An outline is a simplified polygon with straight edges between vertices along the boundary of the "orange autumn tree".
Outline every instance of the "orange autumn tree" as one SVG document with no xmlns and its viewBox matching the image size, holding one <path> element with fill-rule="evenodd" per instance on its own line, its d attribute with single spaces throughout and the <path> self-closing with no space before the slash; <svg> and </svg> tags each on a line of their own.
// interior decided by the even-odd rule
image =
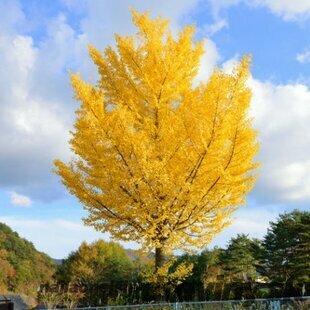
<svg viewBox="0 0 310 310">
<path fill-rule="evenodd" d="M 56 172 L 72 195 L 77 197 L 89 214 L 84 222 L 99 231 L 108 232 L 117 240 L 133 240 L 141 244 L 144 249 L 154 250 L 156 270 L 163 265 L 163 254 L 174 249 L 191 249 L 195 247 L 204 247 L 229 223 L 231 214 L 246 201 L 246 194 L 253 186 L 255 179 L 253 171 L 257 166 L 253 159 L 258 150 L 257 133 L 252 127 L 248 114 L 251 92 L 245 84 L 249 75 L 249 60 L 246 56 L 230 75 L 216 68 L 209 79 L 196 86 L 193 82 L 198 70 L 203 53 L 202 42 L 193 43 L 193 27 L 187 27 L 175 38 L 167 28 L 169 22 L 160 18 L 152 19 L 147 15 L 133 11 L 133 21 L 139 32 L 133 36 L 116 36 L 116 48 L 107 47 L 103 53 L 90 46 L 90 56 L 98 68 L 100 78 L 95 86 L 83 81 L 77 73 L 71 76 L 76 99 L 81 101 L 70 143 L 75 156 L 68 164 L 55 160 Z"/>
</svg>

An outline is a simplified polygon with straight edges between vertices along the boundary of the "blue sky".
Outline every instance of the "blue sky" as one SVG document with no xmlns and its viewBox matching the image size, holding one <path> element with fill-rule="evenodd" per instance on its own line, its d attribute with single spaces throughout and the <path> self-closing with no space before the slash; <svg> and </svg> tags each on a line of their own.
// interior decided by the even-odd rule
<svg viewBox="0 0 310 310">
<path fill-rule="evenodd" d="M 309 210 L 310 192 L 310 88 L 310 0 L 210 0 L 132 1 L 128 0 L 106 1 L 59 0 L 55 1 L 23 0 L 0 0 L 0 8 L 4 13 L 0 23 L 0 109 L 0 219 L 35 244 L 37 248 L 56 258 L 64 257 L 84 240 L 91 241 L 100 237 L 108 238 L 107 234 L 101 234 L 83 225 L 81 218 L 86 215 L 81 205 L 69 195 L 52 172 L 54 158 L 70 159 L 70 151 L 67 143 L 78 103 L 73 101 L 67 71 L 80 71 L 84 79 L 94 82 L 96 78 L 96 70 L 87 57 L 87 44 L 91 43 L 100 49 L 113 42 L 113 33 L 130 34 L 135 32 L 128 7 L 132 7 L 142 12 L 150 9 L 152 16 L 161 15 L 171 20 L 171 27 L 176 30 L 186 24 L 196 24 L 196 39 L 205 38 L 206 55 L 202 59 L 199 79 L 207 79 L 216 64 L 228 72 L 243 54 L 253 54 L 252 76 L 249 81 L 253 94 L 251 113 L 255 120 L 254 125 L 260 132 L 261 150 L 259 159 L 262 163 L 257 184 L 249 196 L 247 205 L 236 212 L 233 224 L 215 238 L 212 245 L 224 245 L 230 237 L 242 232 L 254 237 L 263 237 L 269 221 L 275 219 L 279 214 L 296 208 Z M 125 246 L 131 247 L 136 246 L 131 243 Z"/>
</svg>

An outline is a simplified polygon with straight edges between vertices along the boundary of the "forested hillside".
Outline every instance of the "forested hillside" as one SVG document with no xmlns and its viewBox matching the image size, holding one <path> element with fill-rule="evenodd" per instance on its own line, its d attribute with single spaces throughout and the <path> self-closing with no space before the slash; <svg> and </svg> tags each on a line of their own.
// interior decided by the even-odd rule
<svg viewBox="0 0 310 310">
<path fill-rule="evenodd" d="M 15 232 L 5 224 L 0 223 L 0 292 L 3 293 L 9 292 L 24 293 L 30 295 L 35 295 L 40 284 L 45 283 L 51 280 L 52 276 L 55 272 L 55 264 L 51 258 L 45 254 L 37 251 L 32 243 L 22 238 Z"/>
</svg>

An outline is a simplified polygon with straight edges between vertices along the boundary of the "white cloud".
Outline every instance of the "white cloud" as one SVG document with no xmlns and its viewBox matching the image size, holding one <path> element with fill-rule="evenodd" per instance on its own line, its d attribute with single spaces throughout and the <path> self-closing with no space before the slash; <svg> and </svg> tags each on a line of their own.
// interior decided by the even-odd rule
<svg viewBox="0 0 310 310">
<path fill-rule="evenodd" d="M 228 7 L 232 6 L 237 5 L 243 1 L 245 0 L 210 0 L 209 2 L 211 3 L 214 9 L 218 10 L 224 7 Z"/>
<path fill-rule="evenodd" d="M 212 24 L 207 24 L 203 26 L 203 30 L 204 34 L 212 36 L 214 34 L 225 28 L 228 28 L 228 22 L 224 19 L 218 19 Z"/>
<path fill-rule="evenodd" d="M 257 198 L 262 199 L 269 199 L 287 201 L 310 201 L 310 164 L 309 160 L 310 148 L 310 133 L 309 129 L 310 117 L 310 91 L 307 86 L 300 84 L 295 84 L 275 85 L 270 82 L 264 82 L 251 78 L 249 84 L 253 90 L 252 111 L 254 118 L 254 126 L 260 130 L 261 150 L 259 156 L 262 166 L 257 186 Z"/>
<path fill-rule="evenodd" d="M 248 234 L 250 238 L 255 238 L 262 239 L 266 235 L 270 220 L 271 221 L 275 221 L 279 214 L 279 210 L 276 209 L 272 210 L 268 210 L 264 208 L 255 208 L 248 207 L 240 209 L 235 213 L 230 226 L 224 229 L 221 233 L 217 235 L 211 243 L 210 247 L 216 246 L 225 247 L 230 239 L 237 236 L 237 234 Z"/>
<path fill-rule="evenodd" d="M 6 34 L 10 34 L 15 32 L 16 27 L 20 26 L 21 23 L 25 21 L 25 17 L 20 4 L 18 1 L 13 1 L 7 0 L 9 1 L 0 1 L 0 10 L 1 12 L 5 12 L 5 14 L 2 14 L 0 21 L 0 33 L 5 32 Z"/>
<path fill-rule="evenodd" d="M 199 70 L 197 75 L 194 80 L 193 84 L 196 85 L 200 82 L 206 82 L 210 76 L 214 69 L 214 67 L 218 62 L 220 58 L 220 55 L 215 44 L 212 40 L 208 39 L 204 39 L 204 43 L 203 47 L 205 52 L 205 54 L 201 57 Z"/>
<path fill-rule="evenodd" d="M 231 58 L 226 61 L 222 64 L 222 68 L 225 73 L 227 73 L 231 74 L 234 68 L 239 64 L 240 58 L 238 54 L 236 54 Z"/>
<path fill-rule="evenodd" d="M 310 134 L 309 130 L 310 118 L 310 89 L 305 85 L 298 83 L 278 85 L 268 81 L 263 81 L 256 79 L 252 76 L 249 80 L 248 85 L 252 89 L 253 95 L 250 113 L 254 120 L 254 127 L 259 130 L 259 140 L 261 143 L 261 147 L 258 158 L 262 165 L 259 171 L 258 181 L 254 189 L 255 199 L 262 201 L 310 201 L 310 163 L 308 154 L 310 154 Z M 239 56 L 237 55 L 222 64 L 223 71 L 230 73 L 237 64 Z"/>
<path fill-rule="evenodd" d="M 27 196 L 19 194 L 13 191 L 11 191 L 10 193 L 9 191 L 10 197 L 10 203 L 13 205 L 17 206 L 26 207 L 26 208 L 31 206 L 32 204 L 32 200 Z"/>
<path fill-rule="evenodd" d="M 296 59 L 298 62 L 302 63 L 306 63 L 310 62 L 310 47 L 309 47 L 305 49 L 304 52 L 297 54 Z"/>
<path fill-rule="evenodd" d="M 210 0 L 210 2 L 216 15 L 218 15 L 220 10 L 224 8 L 228 8 L 228 7 L 237 5 L 243 3 L 249 6 L 254 8 L 259 7 L 265 7 L 269 9 L 273 13 L 288 21 L 289 20 L 299 21 L 302 18 L 308 18 L 310 15 L 310 0 Z"/>
<path fill-rule="evenodd" d="M 297 201 L 310 200 L 310 160 L 303 160 L 305 161 L 295 162 L 289 163 L 282 168 L 274 172 L 273 177 L 281 180 L 281 184 L 282 196 L 285 199 L 293 201 Z"/>
<path fill-rule="evenodd" d="M 42 86 L 42 76 L 36 75 L 41 51 L 36 47 L 34 47 L 32 38 L 28 36 L 15 35 L 7 36 L 3 35 L 0 39 L 0 66 L 7 69 L 0 74 L 0 104 L 2 112 L 0 116 L 1 129 L 0 134 L 0 142 L 3 147 L 0 154 L 0 168 L 1 172 L 0 184 L 6 186 L 26 185 L 32 182 L 46 182 L 47 177 L 50 173 L 53 158 L 57 155 L 68 156 L 67 146 L 68 132 L 68 119 L 69 113 L 64 112 L 68 110 L 57 101 L 52 93 L 46 96 L 42 96 L 36 92 L 37 88 Z"/>
<path fill-rule="evenodd" d="M 159 0 L 155 2 L 150 0 L 141 1 L 127 0 L 122 0 L 120 1 L 90 1 L 88 4 L 88 14 L 82 23 L 82 29 L 87 35 L 91 43 L 98 45 L 99 48 L 114 41 L 114 33 L 126 34 L 133 33 L 135 30 L 131 20 L 131 13 L 129 12 L 129 8 L 133 8 L 140 12 L 146 12 L 148 9 L 151 13 L 151 16 L 155 17 L 159 15 L 170 19 L 173 28 L 178 28 L 181 20 L 185 13 L 188 14 L 197 4 L 200 0 L 173 0 L 167 1 L 163 0 Z"/>
<path fill-rule="evenodd" d="M 286 20 L 296 20 L 301 17 L 306 16 L 304 17 L 309 17 L 310 11 L 310 1 L 308 0 L 293 0 L 295 1 L 289 0 L 256 0 L 257 5 L 260 5 L 268 7 L 272 12 L 282 17 Z"/>
</svg>

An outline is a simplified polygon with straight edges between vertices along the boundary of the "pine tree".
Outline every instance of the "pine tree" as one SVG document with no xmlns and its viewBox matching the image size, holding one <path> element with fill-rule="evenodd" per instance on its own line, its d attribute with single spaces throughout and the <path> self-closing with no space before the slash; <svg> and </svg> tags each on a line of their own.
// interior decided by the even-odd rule
<svg viewBox="0 0 310 310">
<path fill-rule="evenodd" d="M 264 259 L 265 275 L 269 277 L 271 281 L 271 286 L 279 296 L 288 295 L 302 295 L 309 291 L 310 279 L 310 229 L 310 213 L 305 211 L 300 211 L 296 210 L 292 212 L 280 215 L 277 221 L 270 223 L 271 227 L 264 239 Z"/>
</svg>

